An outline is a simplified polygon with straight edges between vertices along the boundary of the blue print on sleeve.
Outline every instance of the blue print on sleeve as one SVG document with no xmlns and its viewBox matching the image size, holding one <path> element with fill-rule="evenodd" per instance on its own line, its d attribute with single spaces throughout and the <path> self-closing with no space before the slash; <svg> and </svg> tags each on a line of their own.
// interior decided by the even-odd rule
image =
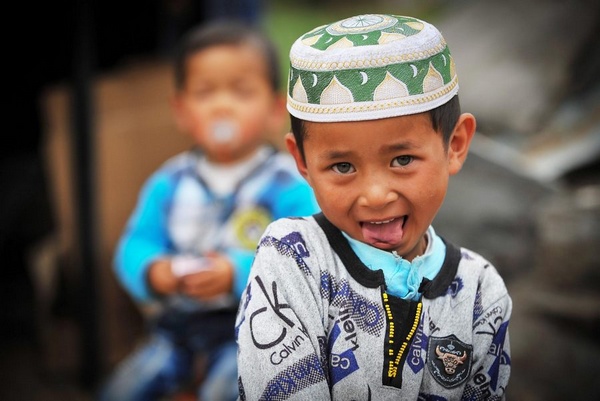
<svg viewBox="0 0 600 401">
<path fill-rule="evenodd" d="M 340 353 L 334 353 L 333 349 L 338 338 L 342 333 L 338 323 L 336 323 L 332 330 L 329 343 L 330 365 L 330 369 L 331 385 L 334 385 L 358 369 L 359 369 L 354 353 L 354 349 L 350 348 Z"/>
<path fill-rule="evenodd" d="M 377 336 L 384 327 L 385 321 L 383 318 L 383 309 L 378 305 L 353 291 L 346 280 L 337 281 L 334 277 L 324 272 L 321 276 L 321 295 L 324 299 L 328 299 L 332 306 L 344 307 L 350 312 L 358 327 L 362 330 L 370 334 Z"/>
<path fill-rule="evenodd" d="M 307 248 L 304 240 L 300 233 L 296 232 L 292 232 L 286 236 L 281 239 L 282 242 L 287 244 L 294 248 L 294 249 L 299 256 L 303 258 L 310 256 L 309 252 Z"/>
<path fill-rule="evenodd" d="M 497 383 L 499 372 L 500 365 L 510 365 L 511 361 L 509 355 L 504 350 L 504 343 L 506 334 L 508 327 L 509 322 L 507 321 L 502 324 L 499 328 L 493 340 L 488 353 L 490 354 L 497 355 L 495 360 L 490 367 L 487 374 L 491 377 L 490 385 L 493 390 L 497 390 Z"/>
<path fill-rule="evenodd" d="M 303 389 L 326 379 L 317 355 L 311 354 L 295 363 L 270 380 L 268 384 L 260 398 L 261 401 L 271 401 L 284 400 Z"/>
<path fill-rule="evenodd" d="M 418 396 L 417 401 L 446 401 L 448 400 L 444 397 L 439 396 L 431 394 L 420 393 Z"/>
<path fill-rule="evenodd" d="M 455 298 L 460 291 L 461 291 L 464 286 L 462 278 L 458 277 L 456 277 L 452 282 L 448 288 L 446 293 L 454 298 Z"/>
<path fill-rule="evenodd" d="M 308 276 L 312 275 L 303 258 L 310 256 L 305 243 L 300 233 L 292 232 L 280 240 L 271 236 L 265 236 L 260 242 L 259 247 L 273 247 L 282 255 L 294 259 L 298 267 Z"/>
<path fill-rule="evenodd" d="M 477 321 L 479 318 L 483 313 L 482 297 L 480 285 L 478 285 L 477 291 L 476 293 L 475 302 L 473 310 L 473 321 Z"/>
</svg>

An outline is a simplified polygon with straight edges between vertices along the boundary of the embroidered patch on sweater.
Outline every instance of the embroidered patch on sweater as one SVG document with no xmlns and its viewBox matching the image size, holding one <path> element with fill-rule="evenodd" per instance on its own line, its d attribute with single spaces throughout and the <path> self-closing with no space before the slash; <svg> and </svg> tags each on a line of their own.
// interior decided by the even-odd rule
<svg viewBox="0 0 600 401">
<path fill-rule="evenodd" d="M 459 340 L 453 335 L 443 337 L 431 337 L 428 349 L 428 367 L 435 380 L 445 388 L 454 388 L 465 382 L 469 376 L 472 364 L 472 345 L 467 344 Z"/>
</svg>

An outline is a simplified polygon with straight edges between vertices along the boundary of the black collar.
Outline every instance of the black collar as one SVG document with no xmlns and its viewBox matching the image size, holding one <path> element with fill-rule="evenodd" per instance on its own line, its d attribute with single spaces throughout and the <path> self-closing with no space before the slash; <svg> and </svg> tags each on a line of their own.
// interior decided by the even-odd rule
<svg viewBox="0 0 600 401">
<path fill-rule="evenodd" d="M 376 288 L 383 285 L 385 288 L 385 279 L 382 270 L 372 270 L 365 266 L 352 249 L 349 243 L 340 230 L 329 221 L 321 212 L 313 216 L 325 234 L 331 246 L 353 278 L 362 285 L 368 288 Z M 444 295 L 454 279 L 456 274 L 461 257 L 460 250 L 452 244 L 442 238 L 446 246 L 446 255 L 442 267 L 440 271 L 433 280 L 424 278 L 418 292 L 422 292 L 424 297 L 431 299 Z"/>
</svg>

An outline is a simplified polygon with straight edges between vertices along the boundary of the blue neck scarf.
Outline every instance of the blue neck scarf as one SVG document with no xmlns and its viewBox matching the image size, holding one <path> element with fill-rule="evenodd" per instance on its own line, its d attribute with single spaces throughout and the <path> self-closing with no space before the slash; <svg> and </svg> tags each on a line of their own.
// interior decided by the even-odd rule
<svg viewBox="0 0 600 401">
<path fill-rule="evenodd" d="M 424 277 L 431 280 L 439 273 L 445 258 L 446 248 L 444 242 L 436 234 L 431 225 L 425 234 L 428 240 L 424 254 L 416 257 L 410 262 L 404 259 L 394 251 L 390 252 L 376 248 L 354 239 L 343 233 L 348 240 L 352 249 L 363 263 L 372 270 L 382 270 L 384 275 L 388 293 L 403 299 L 418 300 L 421 295 L 418 290 Z"/>
</svg>

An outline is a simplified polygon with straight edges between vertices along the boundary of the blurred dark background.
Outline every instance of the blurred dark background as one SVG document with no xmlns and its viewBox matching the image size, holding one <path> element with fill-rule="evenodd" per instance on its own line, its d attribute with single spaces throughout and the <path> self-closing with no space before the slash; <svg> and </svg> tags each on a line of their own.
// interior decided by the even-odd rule
<svg viewBox="0 0 600 401">
<path fill-rule="evenodd" d="M 464 170 L 452 179 L 446 202 L 434 224 L 438 232 L 457 244 L 474 249 L 491 260 L 505 279 L 515 302 L 511 330 L 513 374 L 508 391 L 508 400 L 600 400 L 600 385 L 595 378 L 600 366 L 600 266 L 598 249 L 600 237 L 600 5 L 596 0 L 543 0 L 494 2 L 489 0 L 353 0 L 214 1 L 171 0 L 129 1 L 60 0 L 53 2 L 9 4 L 5 15 L 11 24 L 5 42 L 7 116 L 10 121 L 0 152 L 0 262 L 2 266 L 0 282 L 0 400 L 91 400 L 94 388 L 143 335 L 143 309 L 133 304 L 112 275 L 112 252 L 145 177 L 167 158 L 191 144 L 176 130 L 167 102 L 172 88 L 168 58 L 177 40 L 191 25 L 223 16 L 237 16 L 264 27 L 281 49 L 282 66 L 286 68 L 288 48 L 296 37 L 315 26 L 360 13 L 386 12 L 416 16 L 433 22 L 444 34 L 457 64 L 463 110 L 476 114 L 479 130 Z"/>
</svg>

